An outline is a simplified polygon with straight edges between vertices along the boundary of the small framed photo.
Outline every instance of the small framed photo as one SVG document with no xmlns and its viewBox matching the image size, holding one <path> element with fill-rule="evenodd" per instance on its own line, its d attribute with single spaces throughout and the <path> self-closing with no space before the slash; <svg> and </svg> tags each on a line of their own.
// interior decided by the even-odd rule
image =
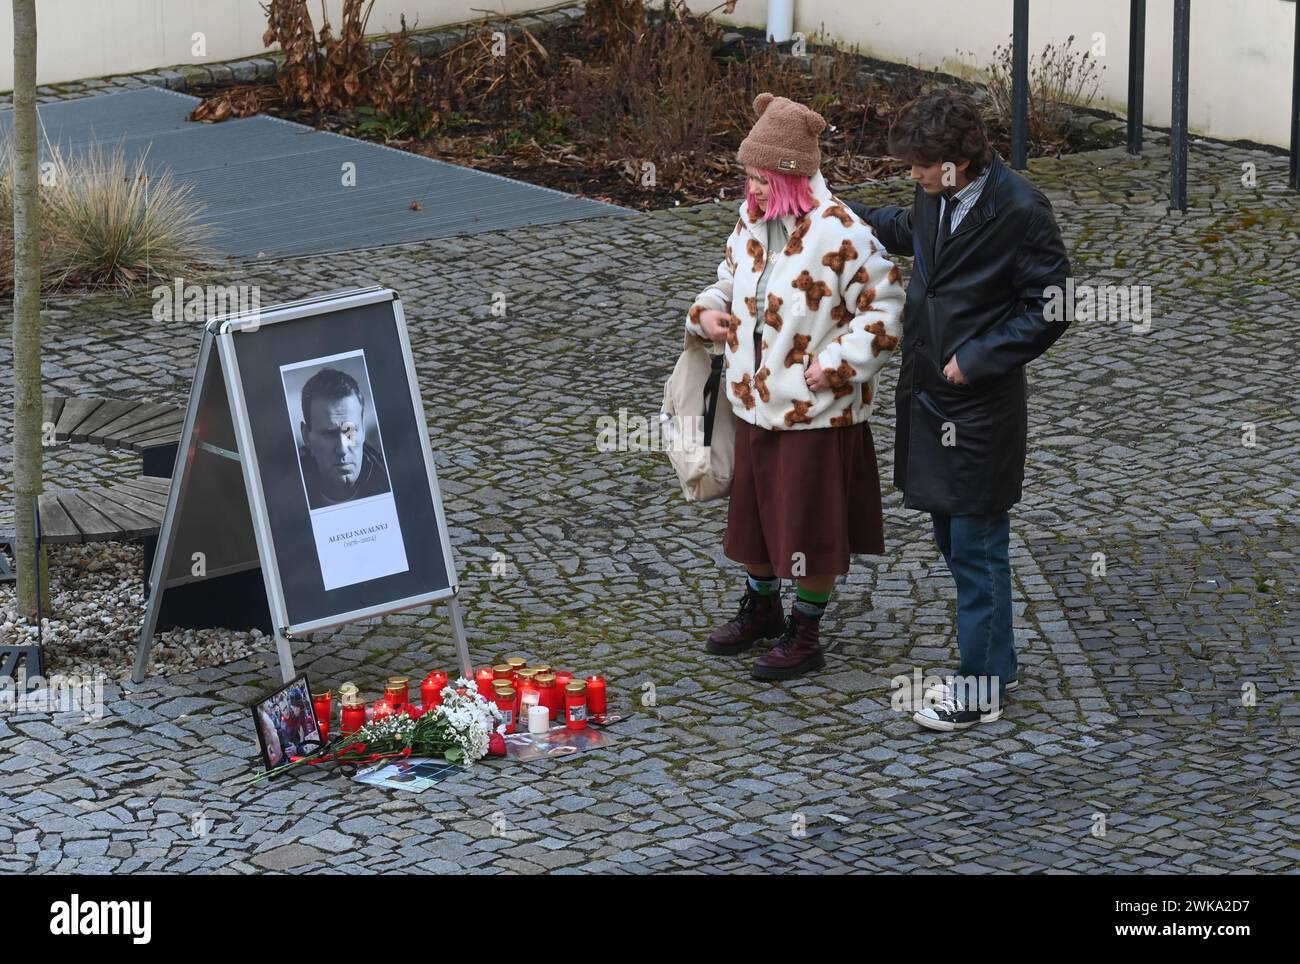
<svg viewBox="0 0 1300 964">
<path fill-rule="evenodd" d="M 291 757 L 305 755 L 319 749 L 322 742 L 306 673 L 302 673 L 273 693 L 250 706 L 263 762 L 268 771 L 290 761 Z"/>
</svg>

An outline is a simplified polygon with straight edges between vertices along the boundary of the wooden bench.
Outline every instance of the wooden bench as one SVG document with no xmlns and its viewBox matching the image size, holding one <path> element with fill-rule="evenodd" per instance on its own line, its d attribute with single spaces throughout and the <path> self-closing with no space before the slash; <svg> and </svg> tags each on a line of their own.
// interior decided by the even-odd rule
<svg viewBox="0 0 1300 964">
<path fill-rule="evenodd" d="M 140 453 L 146 467 L 146 474 L 99 486 L 42 494 L 38 501 L 43 542 L 52 543 L 77 543 L 126 540 L 156 535 L 160 527 L 168 495 L 171 458 L 181 434 L 185 412 L 181 407 L 137 400 L 54 396 L 43 396 L 43 422 L 45 444 L 67 442 L 100 444 L 112 449 L 124 449 Z M 164 456 L 155 463 L 168 466 L 166 475 L 149 474 L 150 455 Z M 12 531 L 0 535 L 12 537 Z"/>
</svg>

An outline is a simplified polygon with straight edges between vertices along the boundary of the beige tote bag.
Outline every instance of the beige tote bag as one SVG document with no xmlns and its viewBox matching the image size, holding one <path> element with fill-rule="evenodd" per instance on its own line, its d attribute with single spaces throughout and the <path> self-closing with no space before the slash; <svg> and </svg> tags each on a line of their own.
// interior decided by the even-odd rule
<svg viewBox="0 0 1300 964">
<path fill-rule="evenodd" d="M 665 387 L 661 415 L 661 438 L 688 502 L 701 502 L 729 496 L 734 469 L 735 417 L 723 383 L 723 353 L 714 354 L 709 343 L 688 332 L 685 336 L 684 348 Z"/>
</svg>

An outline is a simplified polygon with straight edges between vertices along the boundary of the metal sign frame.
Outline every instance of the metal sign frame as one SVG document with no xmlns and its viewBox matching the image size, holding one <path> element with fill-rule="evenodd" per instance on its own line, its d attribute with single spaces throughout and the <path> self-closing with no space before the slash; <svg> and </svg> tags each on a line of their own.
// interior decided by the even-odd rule
<svg viewBox="0 0 1300 964">
<path fill-rule="evenodd" d="M 166 580 L 175 547 L 176 536 L 197 449 L 239 462 L 276 641 L 283 680 L 287 682 L 295 676 L 290 640 L 298 636 L 446 600 L 463 676 L 473 675 L 458 597 L 460 589 L 403 308 L 397 294 L 392 289 L 376 286 L 339 292 L 211 319 L 205 328 L 150 579 L 151 591 L 132 678 L 137 683 L 144 679 L 163 594 L 168 586 L 195 581 L 191 579 Z M 254 333 L 270 325 L 391 300 L 415 420 L 422 442 L 422 453 L 449 587 L 290 625 L 280 571 L 233 339 Z M 238 451 L 228 451 L 198 439 L 194 435 L 213 352 L 220 367 Z M 237 564 L 213 572 L 211 576 L 245 570 L 253 564 Z"/>
</svg>

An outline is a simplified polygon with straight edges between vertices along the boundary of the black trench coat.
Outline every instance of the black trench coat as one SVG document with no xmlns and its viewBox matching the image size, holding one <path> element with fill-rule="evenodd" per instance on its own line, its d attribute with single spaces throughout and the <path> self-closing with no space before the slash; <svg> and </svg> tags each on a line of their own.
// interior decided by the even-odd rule
<svg viewBox="0 0 1300 964">
<path fill-rule="evenodd" d="M 914 256 L 905 309 L 901 368 L 896 394 L 895 484 L 904 494 L 904 506 L 947 515 L 997 514 L 1005 511 L 1021 499 L 1027 434 L 1026 380 L 1023 366 L 1044 352 L 1063 332 L 1069 322 L 1044 319 L 1045 287 L 1064 288 L 1071 269 L 1049 201 L 1037 188 L 994 156 L 981 195 L 934 259 L 933 249 L 939 213 L 939 198 L 927 196 L 918 185 L 912 207 L 848 205 L 869 222 L 889 253 Z M 954 353 L 968 385 L 955 385 L 943 377 L 943 367 Z"/>
</svg>

